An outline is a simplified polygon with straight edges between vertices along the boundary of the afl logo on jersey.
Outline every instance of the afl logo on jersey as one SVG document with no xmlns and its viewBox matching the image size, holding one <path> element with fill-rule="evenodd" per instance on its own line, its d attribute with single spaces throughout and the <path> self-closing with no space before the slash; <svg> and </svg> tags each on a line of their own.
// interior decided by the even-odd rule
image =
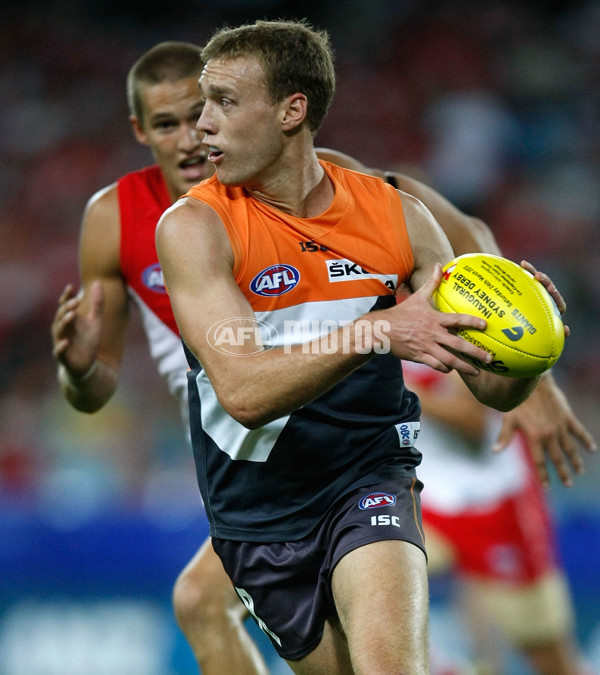
<svg viewBox="0 0 600 675">
<path fill-rule="evenodd" d="M 298 283 L 300 279 L 300 274 L 298 270 L 292 266 L 284 264 L 279 264 L 268 267 L 254 277 L 250 284 L 250 288 L 253 293 L 262 296 L 278 296 L 286 293 L 293 289 Z"/>
<path fill-rule="evenodd" d="M 394 506 L 396 503 L 396 496 L 389 493 L 373 492 L 365 496 L 359 501 L 358 505 L 361 510 L 365 510 L 387 506 Z"/>
<path fill-rule="evenodd" d="M 166 292 L 162 271 L 159 263 L 155 263 L 145 269 L 142 273 L 142 280 L 144 285 L 150 290 L 156 292 L 165 294 Z"/>
</svg>

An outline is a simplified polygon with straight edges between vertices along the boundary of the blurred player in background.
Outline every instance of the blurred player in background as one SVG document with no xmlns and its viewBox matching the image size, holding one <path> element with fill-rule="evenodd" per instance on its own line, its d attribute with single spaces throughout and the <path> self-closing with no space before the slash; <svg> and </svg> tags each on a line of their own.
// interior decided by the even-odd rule
<svg viewBox="0 0 600 675">
<path fill-rule="evenodd" d="M 193 185 L 212 174 L 212 166 L 206 162 L 206 150 L 199 140 L 196 125 L 203 105 L 198 84 L 201 72 L 200 47 L 184 42 L 164 42 L 150 49 L 132 67 L 127 78 L 127 93 L 131 125 L 136 140 L 150 148 L 155 165 L 130 173 L 93 195 L 87 204 L 81 229 L 79 257 L 81 284 L 77 295 L 73 286 L 68 286 L 62 294 L 51 330 L 60 386 L 69 403 L 78 410 L 93 413 L 104 406 L 116 390 L 127 336 L 131 301 L 140 312 L 152 356 L 171 393 L 181 402 L 182 413 L 187 421 L 187 365 L 158 263 L 154 240 L 156 223 L 164 211 Z M 262 656 L 247 636 L 242 625 L 245 609 L 235 593 L 208 541 L 196 567 L 199 584 L 196 593 L 175 593 L 175 611 L 203 673 L 267 673 Z M 181 602 L 194 603 L 196 622 L 190 627 L 182 618 Z"/>
<path fill-rule="evenodd" d="M 52 327 L 53 351 L 58 363 L 58 378 L 66 398 L 76 409 L 91 413 L 103 407 L 116 390 L 129 321 L 130 299 L 136 304 L 141 313 L 152 356 L 171 393 L 179 399 L 186 415 L 186 364 L 154 248 L 154 228 L 162 212 L 192 185 L 213 174 L 195 126 L 203 104 L 197 82 L 202 69 L 199 46 L 174 41 L 157 45 L 138 60 L 128 75 L 128 100 L 134 138 L 149 147 L 157 165 L 134 172 L 95 194 L 87 205 L 82 224 L 80 244 L 80 290 L 69 285 L 62 294 Z M 265 673 L 265 663 L 243 628 L 245 612 L 208 540 L 181 574 L 174 588 L 175 615 L 193 650 L 203 673 Z M 505 445 L 515 427 L 521 428 L 530 440 L 532 453 L 544 481 L 548 478 L 544 459 L 548 455 L 565 485 L 571 483 L 571 471 L 580 472 L 582 463 L 577 444 L 593 450 L 593 441 L 574 415 L 551 375 L 546 374 L 528 401 L 506 417 L 499 443 Z M 389 180 L 421 199 L 441 223 L 457 254 L 479 250 L 499 253 L 490 231 L 482 222 L 464 215 L 433 190 L 401 174 L 389 174 Z M 383 172 L 367 170 L 361 164 L 339 153 L 324 150 L 319 153 L 325 159 L 383 176 Z"/>
<path fill-rule="evenodd" d="M 545 675 L 571 675 L 589 673 L 585 668 L 574 637 L 574 616 L 567 582 L 558 562 L 552 522 L 540 481 L 532 465 L 523 435 L 518 431 L 503 452 L 493 453 L 492 446 L 501 426 L 501 416 L 478 402 L 454 373 L 445 375 L 419 364 L 405 362 L 403 369 L 407 386 L 418 395 L 422 406 L 422 427 L 418 445 L 424 449 L 419 475 L 425 486 L 422 495 L 422 510 L 428 554 L 428 574 L 434 575 L 451 570 L 457 577 L 459 595 L 457 599 L 469 626 L 477 673 L 495 675 L 506 672 L 501 645 L 506 643 L 521 653 L 537 673 Z"/>
</svg>

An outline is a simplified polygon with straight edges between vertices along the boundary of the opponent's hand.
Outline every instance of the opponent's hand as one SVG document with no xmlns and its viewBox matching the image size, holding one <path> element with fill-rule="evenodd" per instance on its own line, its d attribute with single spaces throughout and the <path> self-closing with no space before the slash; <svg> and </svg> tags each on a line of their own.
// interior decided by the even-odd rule
<svg viewBox="0 0 600 675">
<path fill-rule="evenodd" d="M 565 395 L 554 381 L 549 372 L 540 381 L 535 389 L 526 401 L 511 411 L 505 414 L 502 428 L 493 449 L 498 452 L 506 447 L 517 429 L 523 433 L 528 443 L 528 448 L 537 469 L 538 475 L 545 486 L 549 485 L 550 479 L 546 458 L 553 464 L 560 479 L 565 486 L 569 487 L 573 485 L 572 473 L 583 474 L 584 466 L 579 446 L 583 446 L 589 452 L 595 452 L 597 448 L 594 439 L 574 414 Z"/>
<path fill-rule="evenodd" d="M 480 371 L 461 356 L 463 353 L 478 361 L 489 363 L 493 357 L 487 352 L 455 334 L 456 329 L 463 328 L 485 330 L 486 320 L 469 314 L 455 313 L 445 313 L 434 309 L 431 299 L 442 278 L 442 267 L 438 262 L 429 278 L 419 289 L 390 309 L 381 311 L 381 318 L 386 318 L 390 323 L 389 337 L 392 353 L 399 358 L 423 363 L 441 372 L 446 373 L 453 369 L 468 375 L 477 375 Z"/>
<path fill-rule="evenodd" d="M 561 315 L 564 316 L 567 307 L 566 302 L 556 286 L 548 276 L 548 275 L 538 270 L 532 264 L 525 260 L 521 260 L 521 265 L 524 269 L 531 273 L 539 282 L 543 284 L 546 289 L 553 299 Z M 570 334 L 570 328 L 564 324 L 565 336 L 567 338 Z"/>
<path fill-rule="evenodd" d="M 102 312 L 104 299 L 101 282 L 97 281 L 90 285 L 90 309 L 86 314 L 82 314 L 78 311 L 82 301 L 81 295 L 76 295 L 72 284 L 66 286 L 58 301 L 58 307 L 51 326 L 51 331 L 54 358 L 63 365 L 74 379 L 80 378 L 89 371 L 97 357 L 101 334 L 102 324 Z"/>
</svg>

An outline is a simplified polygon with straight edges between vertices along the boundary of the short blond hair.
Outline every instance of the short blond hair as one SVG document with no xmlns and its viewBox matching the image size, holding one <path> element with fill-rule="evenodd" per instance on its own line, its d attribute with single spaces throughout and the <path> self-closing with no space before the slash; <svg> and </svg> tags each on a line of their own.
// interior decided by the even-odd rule
<svg viewBox="0 0 600 675">
<path fill-rule="evenodd" d="M 127 78 L 127 99 L 130 114 L 135 116 L 143 125 L 144 109 L 141 94 L 141 90 L 143 86 L 158 84 L 166 81 L 173 82 L 190 77 L 200 77 L 203 66 L 200 54 L 202 48 L 192 43 L 177 41 L 168 41 L 159 43 L 143 54 L 133 65 L 129 71 Z"/>
<path fill-rule="evenodd" d="M 282 20 L 267 21 L 259 20 L 254 23 L 232 28 L 218 29 L 201 52 L 202 60 L 206 63 L 212 59 L 231 59 L 247 57 L 255 57 L 265 72 L 266 84 L 273 103 L 277 103 L 297 91 L 305 94 L 308 100 L 307 124 L 314 135 L 324 121 L 335 91 L 334 57 L 328 33 L 314 28 L 305 20 L 286 21 Z"/>
</svg>

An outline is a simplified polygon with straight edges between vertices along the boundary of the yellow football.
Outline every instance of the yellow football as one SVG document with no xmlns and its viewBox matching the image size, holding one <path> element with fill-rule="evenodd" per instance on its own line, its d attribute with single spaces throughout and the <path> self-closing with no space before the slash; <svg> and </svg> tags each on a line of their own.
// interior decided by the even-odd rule
<svg viewBox="0 0 600 675">
<path fill-rule="evenodd" d="M 554 365 L 563 351 L 565 337 L 562 319 L 554 301 L 543 285 L 519 265 L 507 259 L 489 254 L 468 254 L 457 257 L 445 266 L 443 279 L 433 297 L 434 304 L 440 311 L 472 314 L 483 318 L 488 322 L 485 331 L 461 330 L 456 332 L 463 338 L 492 354 L 494 358 L 490 364 L 475 362 L 476 367 L 509 377 L 528 377 L 542 373 Z"/>
</svg>

